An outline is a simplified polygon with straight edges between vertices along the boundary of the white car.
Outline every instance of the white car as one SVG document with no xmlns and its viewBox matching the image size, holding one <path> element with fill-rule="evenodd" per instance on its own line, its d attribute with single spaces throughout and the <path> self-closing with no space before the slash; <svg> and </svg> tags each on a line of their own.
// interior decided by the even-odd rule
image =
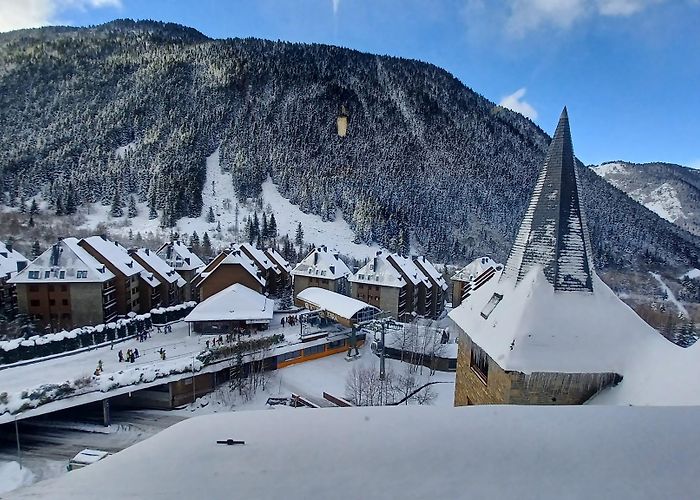
<svg viewBox="0 0 700 500">
<path fill-rule="evenodd" d="M 67 468 L 68 471 L 79 469 L 103 459 L 110 455 L 110 453 L 105 451 L 92 449 L 84 449 L 69 461 Z"/>
</svg>

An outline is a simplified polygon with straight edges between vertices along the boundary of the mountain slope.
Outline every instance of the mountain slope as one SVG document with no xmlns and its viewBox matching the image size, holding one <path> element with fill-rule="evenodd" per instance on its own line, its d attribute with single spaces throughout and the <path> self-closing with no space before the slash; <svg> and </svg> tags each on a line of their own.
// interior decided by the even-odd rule
<svg viewBox="0 0 700 500">
<path fill-rule="evenodd" d="M 696 235 L 700 235 L 700 171 L 678 165 L 665 163 L 655 163 L 637 164 L 619 161 L 606 163 L 592 167 L 593 171 L 643 205 L 663 218 Z"/>
<path fill-rule="evenodd" d="M 231 173 L 238 198 L 259 197 L 263 182 L 270 176 L 282 195 L 302 209 L 332 221 L 339 209 L 361 242 L 375 242 L 392 250 L 407 251 L 410 245 L 441 261 L 464 261 L 482 253 L 504 260 L 526 207 L 549 137 L 528 119 L 490 103 L 443 70 L 423 62 L 373 55 L 329 46 L 296 44 L 250 39 L 212 40 L 193 30 L 170 24 L 121 20 L 92 28 L 49 28 L 0 34 L 0 127 L 0 178 L 5 191 L 4 202 L 11 205 L 40 193 L 54 206 L 102 201 L 106 205 L 131 193 L 157 210 L 163 226 L 168 227 L 181 217 L 206 214 L 202 199 L 207 157 L 219 148 L 221 167 Z M 648 212 L 587 169 L 582 169 L 583 190 L 597 266 L 627 269 L 668 268 L 684 270 L 698 266 L 698 239 Z M 341 138 L 335 130 L 340 107 L 348 112 L 348 134 Z M 576 141 L 575 113 L 572 117 L 574 145 Z"/>
</svg>

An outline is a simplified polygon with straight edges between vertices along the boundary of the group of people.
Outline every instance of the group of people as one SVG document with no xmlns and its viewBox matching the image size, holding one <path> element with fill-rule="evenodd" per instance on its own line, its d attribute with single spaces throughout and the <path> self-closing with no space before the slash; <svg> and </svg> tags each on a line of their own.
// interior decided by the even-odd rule
<svg viewBox="0 0 700 500">
<path fill-rule="evenodd" d="M 221 334 L 217 337 L 219 338 L 215 338 L 210 341 L 211 340 L 206 340 L 205 344 L 207 349 L 213 348 L 224 344 L 224 339 Z M 226 343 L 231 343 L 233 340 L 233 335 L 231 334 L 227 334 L 226 337 Z"/>
<path fill-rule="evenodd" d="M 158 333 L 162 333 L 161 332 L 165 334 L 172 332 L 172 326 L 169 324 L 165 324 L 162 328 L 162 330 L 160 326 L 157 326 L 157 329 Z"/>
<path fill-rule="evenodd" d="M 125 362 L 123 361 L 134 363 L 136 359 L 140 356 L 138 349 L 134 348 L 135 349 L 128 349 L 126 352 L 126 358 L 121 350 L 118 351 L 118 362 Z"/>
<path fill-rule="evenodd" d="M 291 316 L 283 316 L 281 319 L 281 325 L 283 328 L 287 324 L 291 326 L 295 326 L 298 322 L 298 318 L 294 315 L 289 315 Z"/>
</svg>

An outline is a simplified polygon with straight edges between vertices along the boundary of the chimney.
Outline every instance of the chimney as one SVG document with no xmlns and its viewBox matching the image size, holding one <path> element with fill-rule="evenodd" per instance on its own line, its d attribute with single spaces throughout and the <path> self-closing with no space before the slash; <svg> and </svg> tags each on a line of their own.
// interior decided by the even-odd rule
<svg viewBox="0 0 700 500">
<path fill-rule="evenodd" d="M 8 238 L 5 244 L 6 247 L 9 253 L 12 253 L 13 251 L 13 246 L 14 240 L 11 236 L 10 238 Z"/>
<path fill-rule="evenodd" d="M 314 255 L 314 263 L 313 263 L 315 266 L 318 262 L 318 253 L 315 252 Z"/>
<path fill-rule="evenodd" d="M 147 247 L 144 251 L 147 256 L 150 255 L 150 251 Z"/>
<path fill-rule="evenodd" d="M 333 265 L 329 266 L 329 271 L 330 269 L 331 274 L 335 275 L 335 267 L 336 266 Z"/>
<path fill-rule="evenodd" d="M 107 241 L 107 237 L 106 234 L 102 233 L 104 234 L 100 234 L 100 237 L 105 241 Z"/>
<path fill-rule="evenodd" d="M 57 243 L 52 246 L 52 251 L 50 261 L 52 267 L 57 267 L 59 264 L 59 259 L 61 251 L 61 249 L 58 243 Z"/>
<path fill-rule="evenodd" d="M 373 260 L 373 266 L 372 270 L 376 272 L 377 267 L 378 263 L 378 257 L 375 256 Z M 382 252 L 377 252 L 377 256 L 378 255 Z"/>
<path fill-rule="evenodd" d="M 340 260 L 339 257 L 339 253 L 337 252 L 336 251 L 333 255 L 336 261 Z"/>
<path fill-rule="evenodd" d="M 191 258 L 187 257 L 183 259 L 185 263 L 189 265 L 190 263 L 190 259 Z"/>
</svg>

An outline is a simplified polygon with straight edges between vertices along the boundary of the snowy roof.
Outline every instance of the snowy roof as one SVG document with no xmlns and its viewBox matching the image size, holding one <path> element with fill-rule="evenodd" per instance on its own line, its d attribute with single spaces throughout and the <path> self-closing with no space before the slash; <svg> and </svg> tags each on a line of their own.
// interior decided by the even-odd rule
<svg viewBox="0 0 700 500">
<path fill-rule="evenodd" d="M 98 261 L 79 245 L 77 238 L 65 238 L 51 246 L 24 269 L 9 281 L 14 283 L 69 282 L 103 282 L 113 279 L 114 275 L 102 264 Z"/>
<path fill-rule="evenodd" d="M 392 264 L 387 259 L 386 255 L 383 255 L 381 251 L 378 251 L 374 258 L 373 258 L 353 275 L 349 278 L 349 282 L 362 283 L 399 288 L 406 286 L 406 282 L 400 272 L 396 270 Z"/>
<path fill-rule="evenodd" d="M 501 271 L 503 267 L 502 264 L 497 263 L 489 257 L 479 257 L 453 275 L 451 279 L 454 280 L 467 282 L 476 279 L 485 272 L 493 268 L 495 271 L 500 265 Z"/>
<path fill-rule="evenodd" d="M 448 286 L 443 276 L 425 256 L 419 256 L 413 259 L 414 263 L 432 280 L 443 290 L 447 290 Z"/>
<path fill-rule="evenodd" d="M 457 408 L 418 406 L 336 408 L 302 411 L 236 411 L 189 418 L 91 466 L 13 492 L 12 498 L 112 499 L 125 498 L 160 498 L 164 499 L 221 498 L 254 498 L 259 500 L 329 498 L 336 500 L 365 499 L 485 498 L 494 499 L 691 499 L 700 491 L 700 476 L 696 472 L 700 435 L 697 431 L 700 408 L 474 406 Z M 216 442 L 229 439 L 245 441 L 243 445 L 227 446 Z"/>
<path fill-rule="evenodd" d="M 265 251 L 266 255 L 282 270 L 283 270 L 287 273 L 290 273 L 292 269 L 288 261 L 272 247 L 268 247 Z"/>
<path fill-rule="evenodd" d="M 205 265 L 203 261 L 186 245 L 177 239 L 176 241 L 165 243 L 155 252 L 168 263 L 172 267 L 179 271 L 184 271 L 197 270 Z"/>
<path fill-rule="evenodd" d="M 348 267 L 342 260 L 336 252 L 329 252 L 325 246 L 317 247 L 303 259 L 294 269 L 291 274 L 295 276 L 320 277 L 333 280 L 349 276 L 351 273 Z"/>
<path fill-rule="evenodd" d="M 388 256 L 389 261 L 393 261 L 395 268 L 402 270 L 406 277 L 411 281 L 413 285 L 417 285 L 421 283 L 425 284 L 427 287 L 431 287 L 432 285 L 429 279 L 416 265 L 410 258 L 404 257 L 396 253 L 395 253 Z"/>
<path fill-rule="evenodd" d="M 271 269 L 277 274 L 281 273 L 273 261 L 269 258 L 265 252 L 248 243 L 232 244 L 232 250 L 240 249 L 245 254 L 253 260 L 257 267 L 264 271 Z"/>
<path fill-rule="evenodd" d="M 208 321 L 249 320 L 260 320 L 269 321 L 273 318 L 274 301 L 255 291 L 239 283 L 236 283 L 213 295 L 200 303 L 183 320 L 187 322 Z"/>
<path fill-rule="evenodd" d="M 0 278 L 6 277 L 8 275 L 14 275 L 22 268 L 26 267 L 29 262 L 25 257 L 14 249 L 10 250 L 7 247 L 4 243 L 0 242 Z"/>
<path fill-rule="evenodd" d="M 156 274 L 160 281 L 165 281 L 168 283 L 172 283 L 176 282 L 181 278 L 174 268 L 169 265 L 160 257 L 154 252 L 147 249 L 140 248 L 132 251 L 136 258 Z"/>
<path fill-rule="evenodd" d="M 361 310 L 369 308 L 374 309 L 379 313 L 379 309 L 364 302 L 350 297 L 321 288 L 315 287 L 309 287 L 300 292 L 296 297 L 300 300 L 310 304 L 316 305 L 318 309 L 323 309 L 343 318 L 350 319 Z"/>
<path fill-rule="evenodd" d="M 539 267 L 533 267 L 517 286 L 510 280 L 492 280 L 482 287 L 483 291 L 450 312 L 449 317 L 503 369 L 528 373 L 541 372 L 588 373 L 614 372 L 625 376 L 625 370 L 650 343 L 668 342 L 614 294 L 596 274 L 592 274 L 595 293 L 564 293 L 554 290 Z"/>
<path fill-rule="evenodd" d="M 569 126 L 567 110 L 564 108 L 537 182 L 525 216 L 518 233 L 501 279 L 513 278 L 520 282 L 533 266 L 541 266 L 548 281 L 559 291 L 592 291 L 592 276 L 593 268 L 591 247 L 585 217 L 579 202 L 579 183 Z"/>
<path fill-rule="evenodd" d="M 212 268 L 210 270 L 200 273 L 201 280 L 200 284 L 215 272 L 220 267 L 226 265 L 239 265 L 253 277 L 258 282 L 264 287 L 267 281 L 259 275 L 258 269 L 252 260 L 240 250 L 236 249 L 231 251 Z"/>
<path fill-rule="evenodd" d="M 160 285 L 160 281 L 156 278 L 154 274 L 148 271 L 145 270 L 140 273 L 140 277 L 151 287 L 154 288 Z"/>
<path fill-rule="evenodd" d="M 139 274 L 144 270 L 142 266 L 131 257 L 126 249 L 118 243 L 99 236 L 92 236 L 87 238 L 83 238 L 82 242 L 86 243 L 91 247 L 105 259 L 113 265 L 123 274 L 129 277 Z"/>
</svg>

